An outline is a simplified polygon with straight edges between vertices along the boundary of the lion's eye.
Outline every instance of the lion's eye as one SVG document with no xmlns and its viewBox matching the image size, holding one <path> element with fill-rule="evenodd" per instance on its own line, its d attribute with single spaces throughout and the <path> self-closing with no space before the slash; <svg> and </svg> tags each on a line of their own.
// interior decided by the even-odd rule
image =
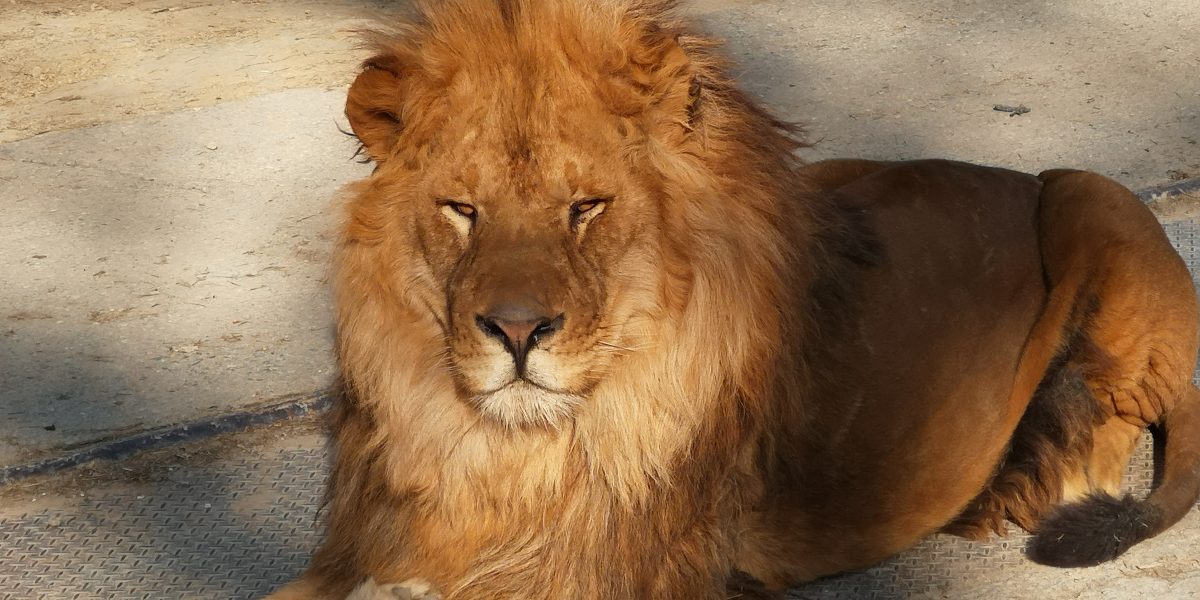
<svg viewBox="0 0 1200 600">
<path fill-rule="evenodd" d="M 571 207 L 570 212 L 570 218 L 572 225 L 577 225 L 603 212 L 609 200 L 602 198 L 588 198 L 574 203 Z"/>
<path fill-rule="evenodd" d="M 475 218 L 477 212 L 475 207 L 469 204 L 450 200 L 442 200 L 442 205 L 460 216 L 465 217 L 473 221 Z"/>
<path fill-rule="evenodd" d="M 466 203 L 446 199 L 439 200 L 440 210 L 445 217 L 458 232 L 461 236 L 465 237 L 469 236 L 475 225 L 477 214 L 477 210 L 475 206 Z"/>
</svg>

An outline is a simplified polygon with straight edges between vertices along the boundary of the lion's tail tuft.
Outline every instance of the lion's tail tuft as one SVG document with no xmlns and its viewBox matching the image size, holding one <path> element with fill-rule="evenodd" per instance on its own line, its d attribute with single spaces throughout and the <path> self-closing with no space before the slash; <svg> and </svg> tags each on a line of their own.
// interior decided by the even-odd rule
<svg viewBox="0 0 1200 600">
<path fill-rule="evenodd" d="M 1061 506 L 1042 521 L 1028 549 L 1029 557 L 1037 563 L 1059 567 L 1078 567 L 1093 566 L 1116 558 L 1133 546 L 1162 530 L 1163 514 L 1151 502 L 1127 496 L 1118 499 L 1107 494 L 1094 494 L 1081 501 Z"/>
<path fill-rule="evenodd" d="M 1181 401 L 1168 412 L 1163 420 L 1167 435 L 1162 481 L 1146 499 L 1138 499 L 1128 496 L 1119 499 L 1107 494 L 1093 494 L 1080 501 L 1061 506 L 1042 520 L 1028 549 L 1029 557 L 1038 563 L 1061 567 L 1077 567 L 1092 566 L 1114 559 L 1136 544 L 1166 530 L 1185 516 L 1200 497 L 1200 392 L 1191 387 Z"/>
</svg>

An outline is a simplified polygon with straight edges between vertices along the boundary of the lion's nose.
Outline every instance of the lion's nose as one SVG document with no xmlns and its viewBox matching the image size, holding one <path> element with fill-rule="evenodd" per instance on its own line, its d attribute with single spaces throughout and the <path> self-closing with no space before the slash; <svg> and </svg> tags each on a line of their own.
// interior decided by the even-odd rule
<svg viewBox="0 0 1200 600">
<path fill-rule="evenodd" d="M 518 371 L 523 370 L 525 359 L 530 349 L 543 339 L 561 328 L 565 316 L 561 313 L 553 317 L 541 314 L 548 311 L 540 311 L 528 306 L 506 304 L 494 307 L 482 315 L 476 315 L 476 324 L 486 334 L 499 340 L 512 355 L 517 364 Z"/>
</svg>

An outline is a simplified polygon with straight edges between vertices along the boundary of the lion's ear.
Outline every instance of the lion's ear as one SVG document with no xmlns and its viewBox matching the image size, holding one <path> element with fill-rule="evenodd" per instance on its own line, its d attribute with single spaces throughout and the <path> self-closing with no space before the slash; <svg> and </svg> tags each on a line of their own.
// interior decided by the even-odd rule
<svg viewBox="0 0 1200 600">
<path fill-rule="evenodd" d="M 401 75 L 395 63 L 381 56 L 366 61 L 361 72 L 350 87 L 346 102 L 345 113 L 352 129 L 369 157 L 377 163 L 383 163 L 393 151 L 401 130 L 400 110 L 401 106 Z"/>
<path fill-rule="evenodd" d="M 658 113 L 689 131 L 697 126 L 702 117 L 702 104 L 704 84 L 700 62 L 706 60 L 702 47 L 692 48 L 695 41 L 676 31 L 651 27 L 640 36 L 637 52 L 631 53 L 634 83 L 648 92 L 650 101 Z"/>
</svg>

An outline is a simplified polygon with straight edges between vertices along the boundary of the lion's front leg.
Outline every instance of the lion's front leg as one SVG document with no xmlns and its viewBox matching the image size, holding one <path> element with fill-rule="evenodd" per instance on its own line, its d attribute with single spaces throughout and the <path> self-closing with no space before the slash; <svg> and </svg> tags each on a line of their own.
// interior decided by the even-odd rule
<svg viewBox="0 0 1200 600">
<path fill-rule="evenodd" d="M 411 579 L 399 584 L 378 584 L 373 579 L 369 579 L 360 585 L 347 596 L 346 600 L 441 600 L 441 596 L 435 591 L 429 583 L 419 579 Z"/>
</svg>

